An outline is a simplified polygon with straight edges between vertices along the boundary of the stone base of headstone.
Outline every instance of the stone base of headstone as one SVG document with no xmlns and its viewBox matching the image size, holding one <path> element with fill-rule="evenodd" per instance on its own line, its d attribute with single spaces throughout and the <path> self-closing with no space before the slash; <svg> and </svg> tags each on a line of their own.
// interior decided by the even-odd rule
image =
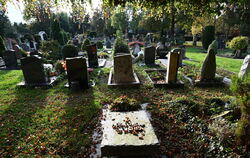
<svg viewBox="0 0 250 158">
<path fill-rule="evenodd" d="M 24 81 L 21 82 L 17 84 L 17 86 L 22 87 L 53 87 L 57 82 L 57 78 L 59 77 L 56 76 L 51 77 L 49 78 L 49 82 L 43 83 L 32 84 L 28 84 Z"/>
<path fill-rule="evenodd" d="M 145 157 L 149 157 L 149 155 L 155 155 L 159 153 L 159 142 L 156 136 L 153 128 L 148 117 L 146 112 L 144 111 L 136 111 L 132 112 L 108 112 L 105 120 L 102 124 L 103 131 L 103 135 L 101 145 L 101 157 L 106 156 L 110 157 L 111 156 L 134 157 L 144 156 Z M 132 123 L 144 124 L 145 126 L 145 135 L 142 140 L 137 137 L 139 136 L 135 136 L 132 134 L 118 134 L 112 127 L 113 124 L 119 123 L 123 123 L 123 120 L 127 117 L 130 119 Z"/>
<path fill-rule="evenodd" d="M 115 83 L 114 81 L 114 77 L 113 70 L 111 69 L 108 80 L 108 85 L 109 87 L 113 87 L 116 88 L 114 87 L 120 88 L 118 87 L 125 88 L 139 87 L 140 85 L 141 84 L 139 79 L 136 73 L 134 71 L 133 74 L 135 81 L 133 82 L 119 83 Z"/>
<path fill-rule="evenodd" d="M 152 80 L 148 74 L 148 77 L 153 85 L 155 86 L 153 87 L 160 88 L 184 88 L 184 82 L 180 80 L 178 80 L 174 83 L 166 83 L 166 81 L 163 83 L 158 83 Z M 156 69 L 152 70 L 145 70 L 146 73 L 158 72 L 162 72 L 166 74 L 167 71 L 163 69 Z"/>
<path fill-rule="evenodd" d="M 97 68 L 105 67 L 106 61 L 106 59 L 98 59 L 98 67 Z M 89 63 L 87 62 L 88 67 L 89 67 Z"/>
<path fill-rule="evenodd" d="M 211 81 L 207 81 L 195 80 L 194 86 L 197 87 L 224 87 L 225 85 L 226 84 L 222 81 L 215 81 L 217 80 Z"/>
</svg>

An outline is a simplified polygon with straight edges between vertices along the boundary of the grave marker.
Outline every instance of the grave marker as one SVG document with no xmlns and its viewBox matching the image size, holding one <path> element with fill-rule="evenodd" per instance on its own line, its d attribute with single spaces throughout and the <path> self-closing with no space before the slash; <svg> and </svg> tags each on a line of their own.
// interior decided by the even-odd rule
<svg viewBox="0 0 250 158">
<path fill-rule="evenodd" d="M 98 64 L 97 49 L 96 44 L 91 44 L 93 45 L 88 45 L 87 47 L 87 51 L 88 59 L 89 67 L 96 67 L 100 66 Z"/>
<path fill-rule="evenodd" d="M 114 79 L 115 83 L 125 83 L 134 82 L 135 80 L 133 73 L 132 63 L 132 59 L 131 55 L 119 55 L 114 57 Z"/>
<path fill-rule="evenodd" d="M 239 73 L 238 75 L 241 79 L 242 78 L 248 75 L 250 71 L 250 55 L 247 55 L 244 60 Z"/>
<path fill-rule="evenodd" d="M 68 83 L 71 88 L 71 84 L 73 83 L 73 84 L 77 82 L 79 83 L 80 89 L 85 89 L 89 87 L 88 80 L 88 75 L 87 68 L 86 59 L 81 57 L 76 57 L 72 58 L 66 58 L 66 65 L 67 71 Z"/>
<path fill-rule="evenodd" d="M 46 78 L 46 77 L 43 64 L 42 63 L 42 59 L 40 57 L 34 56 L 29 56 L 31 57 L 21 58 L 21 67 L 24 77 L 25 83 L 28 84 L 43 84 L 49 81 Z"/>
<path fill-rule="evenodd" d="M 2 56 L 3 54 L 3 59 L 5 63 L 5 66 L 8 68 L 16 68 L 18 65 L 17 61 L 16 52 L 13 50 L 6 50 L 8 51 L 3 51 Z"/>
<path fill-rule="evenodd" d="M 168 61 L 167 70 L 166 83 L 176 83 L 177 79 L 177 75 L 179 60 L 179 55 L 180 57 L 179 53 L 171 52 L 169 52 L 168 55 Z"/>
<path fill-rule="evenodd" d="M 154 46 L 149 46 L 151 47 L 146 47 L 144 50 L 144 61 L 146 65 L 155 65 L 155 50 L 156 50 Z"/>
</svg>

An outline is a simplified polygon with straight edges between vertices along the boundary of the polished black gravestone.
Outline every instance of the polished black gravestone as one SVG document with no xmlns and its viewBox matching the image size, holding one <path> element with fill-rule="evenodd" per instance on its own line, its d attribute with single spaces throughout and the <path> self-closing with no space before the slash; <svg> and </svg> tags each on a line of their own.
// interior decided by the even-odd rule
<svg viewBox="0 0 250 158">
<path fill-rule="evenodd" d="M 79 89 L 77 90 L 85 89 L 89 88 L 88 75 L 86 60 L 85 58 L 79 57 L 75 57 L 73 58 L 66 58 L 66 66 L 67 70 L 68 84 L 64 85 L 67 87 L 73 88 L 71 89 L 74 90 Z M 75 87 L 78 86 L 79 86 L 79 88 Z"/>
<path fill-rule="evenodd" d="M 16 56 L 16 52 L 13 50 L 9 50 L 5 51 L 2 53 L 4 62 L 6 67 L 5 69 L 14 69 L 18 68 L 18 65 Z"/>
<path fill-rule="evenodd" d="M 35 56 L 28 56 L 30 57 L 21 58 L 21 68 L 23 73 L 24 79 L 24 81 L 18 84 L 18 86 L 31 87 L 44 87 L 52 86 L 54 85 L 57 78 L 56 76 L 50 77 L 46 76 L 44 69 L 44 68 L 41 57 Z"/>
<path fill-rule="evenodd" d="M 93 45 L 88 45 L 87 48 L 88 62 L 89 67 L 94 68 L 92 67 L 96 67 L 100 66 L 98 64 L 97 49 L 96 44 L 91 44 Z"/>
<path fill-rule="evenodd" d="M 146 65 L 155 65 L 155 47 L 153 46 L 149 46 L 151 47 L 146 47 L 144 51 L 144 61 Z"/>
</svg>

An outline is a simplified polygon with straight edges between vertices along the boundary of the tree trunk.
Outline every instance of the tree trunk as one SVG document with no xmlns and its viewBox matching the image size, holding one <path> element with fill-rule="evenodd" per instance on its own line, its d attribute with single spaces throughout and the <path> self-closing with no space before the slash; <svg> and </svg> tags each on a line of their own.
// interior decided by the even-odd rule
<svg viewBox="0 0 250 158">
<path fill-rule="evenodd" d="M 193 46 L 197 46 L 197 35 L 193 35 Z"/>
<path fill-rule="evenodd" d="M 171 39 L 174 39 L 175 29 L 175 13 L 174 2 L 172 2 L 171 5 L 171 30 L 170 35 Z"/>
</svg>

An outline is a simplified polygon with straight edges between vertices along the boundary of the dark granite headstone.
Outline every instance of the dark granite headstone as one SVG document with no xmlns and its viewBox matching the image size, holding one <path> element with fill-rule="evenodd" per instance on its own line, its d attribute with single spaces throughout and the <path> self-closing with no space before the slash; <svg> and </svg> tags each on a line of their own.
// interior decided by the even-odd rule
<svg viewBox="0 0 250 158">
<path fill-rule="evenodd" d="M 71 87 L 71 84 L 78 83 L 79 83 L 80 89 L 85 89 L 89 87 L 88 82 L 88 75 L 87 68 L 86 59 L 81 57 L 75 57 L 73 58 L 66 58 L 67 75 L 68 79 L 69 86 Z"/>
<path fill-rule="evenodd" d="M 14 50 L 7 50 L 9 51 L 4 51 L 3 54 L 3 59 L 5 63 L 5 66 L 8 68 L 14 67 L 13 68 L 18 66 L 17 62 L 16 53 Z"/>
<path fill-rule="evenodd" d="M 206 57 L 203 63 L 201 71 L 201 81 L 205 81 L 214 80 L 216 71 L 216 60 L 215 51 L 212 49 L 208 49 L 208 52 Z"/>
<path fill-rule="evenodd" d="M 42 61 L 43 60 L 39 57 L 35 56 L 31 56 L 29 57 L 21 58 L 21 67 L 24 77 L 25 83 L 28 84 L 42 84 L 47 82 L 45 73 Z"/>
<path fill-rule="evenodd" d="M 146 47 L 144 50 L 144 60 L 146 65 L 155 65 L 155 47 L 153 46 L 149 47 Z"/>
<path fill-rule="evenodd" d="M 96 44 L 92 44 L 94 45 L 88 45 L 87 47 L 87 51 L 88 59 L 89 67 L 98 67 L 98 63 L 97 50 Z"/>
</svg>

